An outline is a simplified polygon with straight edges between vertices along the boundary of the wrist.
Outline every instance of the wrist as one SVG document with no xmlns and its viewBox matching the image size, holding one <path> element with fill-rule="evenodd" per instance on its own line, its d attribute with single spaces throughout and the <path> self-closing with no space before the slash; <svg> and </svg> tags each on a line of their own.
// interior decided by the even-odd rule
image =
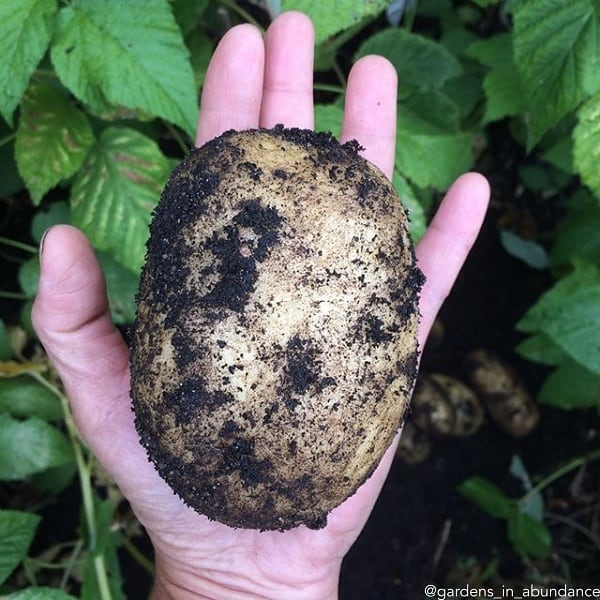
<svg viewBox="0 0 600 600">
<path fill-rule="evenodd" d="M 151 600 L 293 600 L 338 600 L 339 569 L 327 576 L 311 578 L 304 574 L 298 573 L 295 581 L 287 583 L 279 582 L 276 578 L 270 579 L 246 576 L 241 573 L 201 571 L 194 572 L 174 570 L 165 565 L 157 557 L 156 574 Z"/>
</svg>

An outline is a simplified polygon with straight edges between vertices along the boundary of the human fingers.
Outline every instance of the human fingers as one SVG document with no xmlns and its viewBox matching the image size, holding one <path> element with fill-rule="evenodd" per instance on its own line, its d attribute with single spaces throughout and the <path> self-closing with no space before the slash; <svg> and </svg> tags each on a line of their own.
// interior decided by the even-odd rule
<svg viewBox="0 0 600 600">
<path fill-rule="evenodd" d="M 291 11 L 282 14 L 275 19 L 267 30 L 264 41 L 266 52 L 263 95 L 260 119 L 260 126 L 271 127 L 281 123 L 287 127 L 296 127 L 312 129 L 314 125 L 313 85 L 314 29 L 309 18 L 302 13 Z"/>
<path fill-rule="evenodd" d="M 259 122 L 263 84 L 264 56 L 265 52 L 262 36 L 253 25 L 243 24 L 234 27 L 227 32 L 218 45 L 208 67 L 201 96 L 201 105 L 195 143 L 199 146 L 230 129 L 241 130 L 258 127 Z"/>
<path fill-rule="evenodd" d="M 32 319 L 37 334 L 59 374 L 70 399 L 74 418 L 80 432 L 102 464 L 118 480 L 122 480 L 127 467 L 134 461 L 138 470 L 148 464 L 135 432 L 129 398 L 128 350 L 120 334 L 111 321 L 103 276 L 90 244 L 82 233 L 73 227 L 60 225 L 50 229 L 44 237 L 40 258 L 41 271 L 38 292 L 33 306 Z"/>
<path fill-rule="evenodd" d="M 447 192 L 436 214 L 419 243 L 416 250 L 418 264 L 427 279 L 421 293 L 420 305 L 421 317 L 419 335 L 422 348 L 434 319 L 443 302 L 448 295 L 479 232 L 487 209 L 490 193 L 489 185 L 485 177 L 477 173 L 468 173 L 458 178 Z"/>
<path fill-rule="evenodd" d="M 397 74 L 392 64 L 385 58 L 373 55 L 361 58 L 351 69 L 348 80 L 341 137 L 342 143 L 355 138 L 365 150 L 360 153 L 368 160 L 377 166 L 391 179 L 393 173 L 396 133 L 396 122 Z"/>
</svg>

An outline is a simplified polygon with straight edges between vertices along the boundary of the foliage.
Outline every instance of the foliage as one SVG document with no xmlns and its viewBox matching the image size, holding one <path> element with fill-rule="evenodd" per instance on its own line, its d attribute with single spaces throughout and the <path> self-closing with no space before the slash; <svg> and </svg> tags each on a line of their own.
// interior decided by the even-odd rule
<svg viewBox="0 0 600 600">
<path fill-rule="evenodd" d="M 552 483 L 566 474 L 588 462 L 600 459 L 600 453 L 596 452 L 586 457 L 578 457 L 562 465 L 534 486 L 524 465 L 519 456 L 513 456 L 509 473 L 520 482 L 525 491 L 521 497 L 515 499 L 508 496 L 494 483 L 482 476 L 472 476 L 461 483 L 457 490 L 463 495 L 492 517 L 505 521 L 507 536 L 516 552 L 527 558 L 543 558 L 548 556 L 552 547 L 552 534 L 544 522 L 546 509 L 542 491 Z"/>
<path fill-rule="evenodd" d="M 149 219 L 172 165 L 191 147 L 197 114 L 197 100 L 211 52 L 220 36 L 231 24 L 259 19 L 263 25 L 285 9 L 302 10 L 314 19 L 317 34 L 315 92 L 317 128 L 340 133 L 348 64 L 371 52 L 385 55 L 399 74 L 397 149 L 393 182 L 410 213 L 415 241 L 423 234 L 432 207 L 456 176 L 478 164 L 488 150 L 493 125 L 504 125 L 527 157 L 518 168 L 520 184 L 528 194 L 564 205 L 567 215 L 553 231 L 537 232 L 504 225 L 498 236 L 506 251 L 538 271 L 549 271 L 555 281 L 516 325 L 527 336 L 516 350 L 523 356 L 554 369 L 539 391 L 539 402 L 566 409 L 600 408 L 600 302 L 600 98 L 599 57 L 600 4 L 599 0 L 475 0 L 395 2 L 393 19 L 386 0 L 345 0 L 334 4 L 296 0 L 135 0 L 125 3 L 115 0 L 0 0 L 0 193 L 27 215 L 17 228 L 3 222 L 0 242 L 19 256 L 18 289 L 2 289 L 0 297 L 18 299 L 21 322 L 13 313 L 0 320 L 0 479 L 51 500 L 76 481 L 82 494 L 81 523 L 76 539 L 47 550 L 36 545 L 36 530 L 44 526 L 37 507 L 23 502 L 19 510 L 0 510 L 0 593 L 9 598 L 65 599 L 70 591 L 84 598 L 122 598 L 117 549 L 124 547 L 135 554 L 130 532 L 116 525 L 116 491 L 105 480 L 75 431 L 60 383 L 37 346 L 28 316 L 40 273 L 36 255 L 44 230 L 55 223 L 72 223 L 90 237 L 106 276 L 112 316 L 117 325 L 133 322 L 138 273 L 143 260 Z M 481 477 L 465 481 L 460 490 L 494 517 L 505 520 L 510 540 L 523 555 L 542 556 L 553 541 L 544 525 L 539 483 L 515 500 Z M 49 560 L 62 574 L 58 581 L 50 578 Z"/>
</svg>

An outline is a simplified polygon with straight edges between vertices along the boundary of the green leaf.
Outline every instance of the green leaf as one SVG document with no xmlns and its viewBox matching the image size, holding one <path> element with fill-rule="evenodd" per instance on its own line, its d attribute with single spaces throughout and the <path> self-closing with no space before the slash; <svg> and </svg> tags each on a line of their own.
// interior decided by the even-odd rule
<svg viewBox="0 0 600 600">
<path fill-rule="evenodd" d="M 357 54 L 357 58 L 371 54 L 379 54 L 389 59 L 397 70 L 401 89 L 441 88 L 450 79 L 458 76 L 463 72 L 459 61 L 442 45 L 420 35 L 409 32 L 403 29 L 391 28 L 370 36 L 360 47 Z"/>
<path fill-rule="evenodd" d="M 551 366 L 555 366 L 560 364 L 566 360 L 568 356 L 561 347 L 556 344 L 553 340 L 543 333 L 539 333 L 531 336 L 519 344 L 516 348 L 516 352 L 520 355 L 532 361 Z"/>
<path fill-rule="evenodd" d="M 14 378 L 0 379 L 0 413 L 6 412 L 16 417 L 22 418 L 35 416 L 45 420 L 58 420 L 64 417 L 60 401 L 54 393 L 31 377 L 27 376 L 20 376 Z"/>
<path fill-rule="evenodd" d="M 12 593 L 1 597 L 5 600 L 78 600 L 73 596 L 68 594 L 59 589 L 46 587 L 33 587 Z"/>
<path fill-rule="evenodd" d="M 108 253 L 100 252 L 97 256 L 103 271 L 106 280 L 111 314 L 113 321 L 118 324 L 129 324 L 134 322 L 136 311 L 136 306 L 135 297 L 138 291 L 139 283 L 139 275 L 121 265 Z"/>
<path fill-rule="evenodd" d="M 11 341 L 9 333 L 3 320 L 0 318 L 0 361 L 8 360 L 12 357 L 13 353 Z"/>
<path fill-rule="evenodd" d="M 575 360 L 593 372 L 600 375 L 600 353 L 599 349 L 600 327 L 600 270 L 592 264 L 576 260 L 574 271 L 569 275 L 558 282 L 537 301 L 517 324 L 517 328 L 528 333 L 543 332 Z"/>
<path fill-rule="evenodd" d="M 492 517 L 501 519 L 508 518 L 514 503 L 500 488 L 486 478 L 479 476 L 474 476 L 461 483 L 458 487 L 459 492 L 478 506 Z"/>
<path fill-rule="evenodd" d="M 580 174 L 585 184 L 593 191 L 596 196 L 600 197 L 600 171 L 597 166 L 600 162 L 600 94 L 596 94 L 581 107 L 577 114 L 578 122 L 573 132 L 574 145 L 573 150 L 574 164 L 575 168 Z"/>
<path fill-rule="evenodd" d="M 530 127 L 528 146 L 533 147 L 541 137 L 543 133 L 556 124 L 568 113 L 576 109 L 582 101 L 600 89 L 600 79 L 597 74 L 600 61 L 600 7 L 597 0 L 529 0 L 518 5 L 514 12 L 514 45 L 516 66 L 521 76 L 521 80 L 529 111 Z"/>
<path fill-rule="evenodd" d="M 37 292 L 40 273 L 40 266 L 38 256 L 33 256 L 21 265 L 18 275 L 20 285 L 22 290 L 29 298 L 33 298 Z"/>
<path fill-rule="evenodd" d="M 419 119 L 435 128 L 440 132 L 455 133 L 459 131 L 460 110 L 457 104 L 447 95 L 443 91 L 435 89 L 430 89 L 425 91 L 416 91 L 404 98 L 399 104 L 399 111 L 403 111 L 407 110 Z"/>
<path fill-rule="evenodd" d="M 543 270 L 548 268 L 549 261 L 548 256 L 544 248 L 538 243 L 532 240 L 527 240 L 508 230 L 500 230 L 500 241 L 505 250 L 512 256 L 519 259 L 532 268 L 539 270 Z"/>
<path fill-rule="evenodd" d="M 388 0 L 336 0 L 334 10 L 328 2 L 316 2 L 312 0 L 281 0 L 281 11 L 294 10 L 302 12 L 309 16 L 315 25 L 315 43 L 318 45 L 330 37 L 370 17 L 374 17 L 381 13 L 388 4 Z"/>
<path fill-rule="evenodd" d="M 54 41 L 51 50 L 51 58 L 59 78 L 67 88 L 95 111 L 102 113 L 106 111 L 107 105 L 120 106 L 163 118 L 183 128 L 189 135 L 193 135 L 197 116 L 197 102 L 194 76 L 186 47 L 167 0 L 131 0 L 125 5 L 118 1 L 74 0 L 61 9 L 56 20 Z"/>
<path fill-rule="evenodd" d="M 48 228 L 54 225 L 61 224 L 71 224 L 70 208 L 67 202 L 61 201 L 52 203 L 46 211 L 39 211 L 34 215 L 31 226 L 31 237 L 39 244 L 43 235 Z"/>
<path fill-rule="evenodd" d="M 0 510 L 0 585 L 3 583 L 26 555 L 35 533 L 36 528 L 40 521 L 40 517 L 30 513 L 8 510 Z"/>
<path fill-rule="evenodd" d="M 34 473 L 42 472 L 46 469 L 67 463 L 73 460 L 72 449 L 66 437 L 57 429 L 38 417 L 32 417 L 24 421 L 16 420 L 5 414 L 0 416 L 0 480 L 20 480 Z"/>
<path fill-rule="evenodd" d="M 468 169 L 472 162 L 471 140 L 469 135 L 462 132 L 450 133 L 443 131 L 431 124 L 424 121 L 406 108 L 401 106 L 398 112 L 398 121 L 396 155 L 397 166 L 401 174 L 420 187 L 432 186 L 438 189 L 446 189 L 456 177 Z"/>
<path fill-rule="evenodd" d="M 209 0 L 172 0 L 172 8 L 177 24 L 184 35 L 186 35 L 196 28 L 204 12 L 209 4 Z"/>
<path fill-rule="evenodd" d="M 523 512 L 515 505 L 510 512 L 508 519 L 508 537 L 512 543 L 516 551 L 527 556 L 538 558 L 546 557 L 549 554 L 552 542 L 552 536 L 545 524 L 534 519 L 529 515 Z"/>
<path fill-rule="evenodd" d="M 344 111 L 342 107 L 336 104 L 317 104 L 315 107 L 315 131 L 323 131 L 332 133 L 336 137 L 340 136 L 343 119 Z"/>
<path fill-rule="evenodd" d="M 4 121 L 0 120 L 0 140 L 6 140 L 0 147 L 0 197 L 6 197 L 14 195 L 25 188 L 24 183 L 18 172 L 14 155 L 15 151 L 14 131 L 5 124 Z"/>
<path fill-rule="evenodd" d="M 596 205 L 569 217 L 559 232 L 551 252 L 551 261 L 553 265 L 558 266 L 568 265 L 574 258 L 580 258 L 591 262 L 600 268 L 600 206 Z"/>
<path fill-rule="evenodd" d="M 0 82 L 0 113 L 9 125 L 12 125 L 12 116 L 21 99 L 33 72 L 46 51 L 52 35 L 53 17 L 57 10 L 57 0 L 20 0 L 16 3 L 6 0 L 0 3 Z"/>
<path fill-rule="evenodd" d="M 595 408 L 600 409 L 600 375 L 592 372 L 574 361 L 570 360 L 559 365 L 557 369 L 546 379 L 539 393 L 538 399 L 541 403 L 567 410 L 587 408 Z"/>
<path fill-rule="evenodd" d="M 168 175 L 171 166 L 154 141 L 132 129 L 111 127 L 103 132 L 96 145 L 92 147 L 82 168 L 75 179 L 71 191 L 71 206 L 73 223 L 84 231 L 97 249 L 109 251 L 121 264 L 135 272 L 139 270 L 143 262 L 151 213 L 157 202 Z"/>
<path fill-rule="evenodd" d="M 60 466 L 47 469 L 45 471 L 31 475 L 28 481 L 38 490 L 55 495 L 59 494 L 69 486 L 77 473 L 77 463 L 74 461 Z"/>
<path fill-rule="evenodd" d="M 417 198 L 414 191 L 408 181 L 396 170 L 394 170 L 393 179 L 393 184 L 403 204 L 407 210 L 409 217 L 409 226 L 412 239 L 414 243 L 418 242 L 424 233 L 426 228 L 426 216 L 423 206 Z"/>
<path fill-rule="evenodd" d="M 73 175 L 80 167 L 90 146 L 93 144 L 94 138 L 90 124 L 85 114 L 74 106 L 62 90 L 51 85 L 33 84 L 24 96 L 15 147 L 15 155 L 19 171 L 25 182 L 35 204 L 39 204 L 44 194 L 59 183 Z"/>
<path fill-rule="evenodd" d="M 197 32 L 193 32 L 186 40 L 186 45 L 189 50 L 191 63 L 195 78 L 196 88 L 199 90 L 203 84 L 208 67 L 213 51 L 213 42 L 206 36 Z"/>
<path fill-rule="evenodd" d="M 495 121 L 504 117 L 521 114 L 525 108 L 520 78 L 512 59 L 513 53 L 513 33 L 502 33 L 488 39 L 475 42 L 468 50 L 468 55 L 475 58 L 490 69 L 483 81 L 483 87 L 486 99 L 486 108 L 484 116 L 484 123 Z"/>
</svg>

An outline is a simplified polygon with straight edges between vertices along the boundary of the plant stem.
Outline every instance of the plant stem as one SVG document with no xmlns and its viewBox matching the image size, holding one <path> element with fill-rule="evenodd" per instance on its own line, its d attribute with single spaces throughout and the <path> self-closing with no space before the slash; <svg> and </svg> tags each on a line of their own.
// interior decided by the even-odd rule
<svg viewBox="0 0 600 600">
<path fill-rule="evenodd" d="M 14 133 L 12 133 L 1 139 L 0 140 L 0 147 L 1 147 L 9 143 L 14 139 L 16 138 L 16 132 Z"/>
<path fill-rule="evenodd" d="M 167 129 L 179 147 L 183 151 L 184 156 L 188 154 L 190 150 L 190 146 L 185 141 L 183 137 L 177 129 L 168 122 L 164 121 Z"/>
<path fill-rule="evenodd" d="M 155 573 L 154 563 L 150 560 L 139 550 L 128 536 L 124 535 L 123 538 L 123 546 L 134 560 L 154 579 Z"/>
<path fill-rule="evenodd" d="M 8 238 L 0 236 L 0 243 L 29 252 L 33 254 L 38 254 L 38 248 L 34 246 Z"/>
<path fill-rule="evenodd" d="M 566 463 L 534 486 L 520 499 L 520 503 L 530 496 L 536 494 L 549 485 L 569 472 L 583 465 L 584 463 L 600 459 L 600 449 L 583 456 L 578 457 Z"/>
<path fill-rule="evenodd" d="M 65 394 L 59 389 L 43 377 L 37 373 L 31 372 L 32 376 L 56 395 L 60 400 L 69 439 L 73 449 L 77 466 L 82 496 L 84 510 L 89 537 L 88 552 L 93 553 L 96 549 L 97 538 L 96 517 L 91 479 L 91 470 L 85 459 L 83 452 L 83 445 L 73 419 L 68 400 Z M 93 560 L 95 573 L 97 578 L 101 600 L 111 600 L 112 596 L 109 585 L 106 565 L 104 555 L 100 553 Z"/>
<path fill-rule="evenodd" d="M 238 14 L 243 19 L 247 22 L 252 24 L 256 27 L 264 34 L 264 28 L 245 10 L 239 6 L 233 1 L 229 0 L 219 0 L 220 4 Z"/>
<path fill-rule="evenodd" d="M 0 291 L 0 298 L 10 299 L 23 300 L 27 300 L 32 299 L 27 295 L 23 293 L 18 292 Z"/>
<path fill-rule="evenodd" d="M 315 83 L 313 86 L 314 89 L 318 91 L 328 92 L 340 94 L 344 94 L 344 88 L 336 85 L 324 83 Z"/>
</svg>

